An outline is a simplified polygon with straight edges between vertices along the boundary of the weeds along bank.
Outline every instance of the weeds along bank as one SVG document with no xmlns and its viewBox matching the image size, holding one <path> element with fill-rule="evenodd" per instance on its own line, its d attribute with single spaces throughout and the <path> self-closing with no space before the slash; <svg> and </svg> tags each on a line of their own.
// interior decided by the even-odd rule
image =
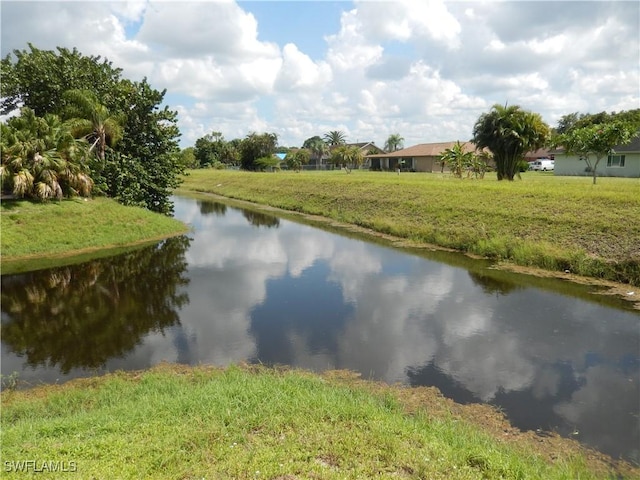
<svg viewBox="0 0 640 480">
<path fill-rule="evenodd" d="M 42 478 L 59 478 L 33 471 L 37 467 L 42 471 L 44 460 L 63 466 L 79 478 L 197 478 L 270 479 L 419 478 L 442 479 L 572 479 L 637 478 L 638 469 L 580 447 L 577 442 L 552 435 L 542 437 L 512 429 L 499 413 L 487 406 L 455 404 L 441 396 L 436 389 L 394 387 L 360 380 L 348 372 L 327 372 L 321 376 L 301 371 L 234 366 L 224 369 L 163 364 L 145 372 L 119 373 L 24 391 L 2 392 L 2 431 L 3 465 L 6 478 L 22 478 L 26 472 Z M 34 459 L 36 465 L 20 463 L 23 459 Z"/>
<path fill-rule="evenodd" d="M 312 215 L 318 215 L 399 237 L 527 266 L 572 273 L 640 286 L 640 183 L 639 179 L 601 178 L 596 186 L 583 177 L 558 177 L 538 172 L 525 172 L 520 180 L 499 182 L 489 176 L 482 180 L 454 178 L 448 175 L 355 171 L 348 175 L 344 171 L 255 173 L 237 171 L 193 170 L 185 178 L 182 189 L 212 193 Z"/>
</svg>

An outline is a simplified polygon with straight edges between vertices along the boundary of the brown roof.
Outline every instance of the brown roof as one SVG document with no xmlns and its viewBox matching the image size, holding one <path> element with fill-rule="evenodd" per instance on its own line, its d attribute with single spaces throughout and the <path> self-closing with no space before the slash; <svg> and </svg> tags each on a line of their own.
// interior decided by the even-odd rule
<svg viewBox="0 0 640 480">
<path fill-rule="evenodd" d="M 440 156 L 445 150 L 454 146 L 457 142 L 453 141 L 451 142 L 429 143 L 415 145 L 404 149 L 393 152 L 382 154 L 367 155 L 367 158 L 383 158 L 406 157 L 419 157 L 432 156 L 430 157 Z M 461 142 L 465 152 L 471 152 L 475 151 L 475 145 L 470 142 Z"/>
<path fill-rule="evenodd" d="M 525 153 L 525 158 L 547 158 L 550 153 L 550 149 L 546 148 L 543 148 Z"/>
<path fill-rule="evenodd" d="M 349 143 L 342 145 L 333 145 L 328 148 L 332 150 L 341 146 L 351 146 L 349 147 L 355 146 L 362 150 L 363 150 L 367 147 L 378 150 L 382 152 L 384 152 L 384 150 L 376 145 L 375 144 L 374 142 L 361 142 L 357 143 Z"/>
</svg>

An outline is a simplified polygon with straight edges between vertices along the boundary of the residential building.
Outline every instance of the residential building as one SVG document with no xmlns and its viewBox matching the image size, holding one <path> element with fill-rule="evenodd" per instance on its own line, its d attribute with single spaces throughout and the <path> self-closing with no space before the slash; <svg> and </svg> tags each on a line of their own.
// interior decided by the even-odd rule
<svg viewBox="0 0 640 480">
<path fill-rule="evenodd" d="M 372 170 L 388 170 L 395 171 L 400 166 L 402 170 L 421 172 L 437 172 L 448 171 L 446 167 L 440 162 L 440 157 L 446 149 L 452 148 L 457 142 L 453 141 L 451 142 L 429 143 L 420 144 L 390 153 L 373 154 L 367 156 Z M 470 142 L 460 142 L 465 152 L 475 152 L 475 145 Z"/>
<path fill-rule="evenodd" d="M 615 152 L 601 159 L 596 168 L 596 175 L 600 177 L 619 177 L 640 178 L 640 133 L 629 144 L 613 147 Z M 585 176 L 591 176 L 592 174 L 586 162 L 577 155 L 567 155 L 564 149 L 560 148 L 549 152 L 554 156 L 555 162 L 554 175 Z M 595 163 L 595 157 L 591 155 L 590 160 Z"/>
</svg>

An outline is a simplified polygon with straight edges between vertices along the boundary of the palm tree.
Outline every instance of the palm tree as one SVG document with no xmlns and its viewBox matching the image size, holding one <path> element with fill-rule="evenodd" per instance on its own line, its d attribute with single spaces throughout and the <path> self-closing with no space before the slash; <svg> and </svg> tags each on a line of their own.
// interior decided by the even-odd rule
<svg viewBox="0 0 640 480">
<path fill-rule="evenodd" d="M 346 141 L 344 132 L 335 130 L 337 131 L 330 131 L 324 135 L 323 139 L 329 146 L 333 146 L 344 145 Z"/>
<path fill-rule="evenodd" d="M 309 143 L 308 147 L 310 151 L 313 158 L 316 159 L 316 165 L 322 165 L 322 160 L 329 151 L 327 144 L 323 140 L 319 138 L 314 139 Z"/>
<path fill-rule="evenodd" d="M 308 163 L 310 158 L 310 154 L 309 150 L 305 149 L 300 149 L 294 152 L 289 152 L 285 158 L 285 161 L 288 167 L 292 170 L 298 172 L 301 170 L 302 166 Z"/>
<path fill-rule="evenodd" d="M 459 141 L 454 144 L 452 148 L 447 148 L 440 157 L 441 162 L 447 165 L 455 177 L 462 178 L 463 171 L 471 167 L 473 162 L 473 151 L 466 152 Z"/>
<path fill-rule="evenodd" d="M 550 136 L 550 129 L 543 121 L 540 115 L 523 110 L 518 106 L 502 106 L 497 104 L 492 107 L 490 112 L 482 114 L 475 124 L 472 139 L 479 151 L 486 147 L 493 154 L 496 164 L 498 180 L 506 179 L 512 181 L 518 170 L 518 162 L 523 159 L 526 152 L 536 150 L 544 146 Z"/>
<path fill-rule="evenodd" d="M 75 139 L 66 124 L 62 123 L 57 115 L 47 114 L 43 117 L 37 117 L 31 108 L 23 108 L 19 117 L 11 118 L 7 123 L 2 125 L 2 146 L 0 174 L 2 178 L 2 185 L 11 188 L 13 194 L 18 197 L 34 197 L 42 200 L 78 194 L 86 196 L 90 194 L 93 183 L 82 160 L 86 152 L 86 143 Z"/>
<path fill-rule="evenodd" d="M 393 133 L 395 134 L 390 134 L 388 138 L 385 143 L 384 149 L 388 152 L 393 152 L 399 150 L 403 148 L 404 138 L 398 133 Z"/>
<path fill-rule="evenodd" d="M 69 104 L 65 112 L 73 133 L 76 137 L 81 136 L 87 139 L 91 144 L 89 152 L 96 150 L 96 155 L 102 162 L 105 158 L 106 147 L 112 147 L 122 139 L 124 120 L 122 116 L 111 115 L 108 109 L 100 103 L 93 92 L 86 90 L 69 90 L 63 95 Z"/>
<path fill-rule="evenodd" d="M 331 158 L 333 163 L 345 169 L 346 173 L 351 173 L 351 167 L 359 168 L 363 164 L 364 157 L 361 150 L 356 146 L 341 145 L 334 149 L 333 149 Z"/>
</svg>

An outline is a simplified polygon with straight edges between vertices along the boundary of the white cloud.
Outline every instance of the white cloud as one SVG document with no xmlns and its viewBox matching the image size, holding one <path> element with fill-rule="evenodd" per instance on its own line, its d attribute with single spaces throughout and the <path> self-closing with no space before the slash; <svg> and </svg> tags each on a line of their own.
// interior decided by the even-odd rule
<svg viewBox="0 0 640 480">
<path fill-rule="evenodd" d="M 317 64 L 313 62 L 310 58 L 299 50 L 295 44 L 287 43 L 283 50 L 283 61 L 276 80 L 276 86 L 279 91 L 286 92 L 292 90 L 312 90 L 322 88 L 331 80 L 332 76 L 331 68 L 324 62 Z"/>
<path fill-rule="evenodd" d="M 270 58 L 279 57 L 279 49 L 277 45 L 267 42 L 262 42 L 257 39 L 257 21 L 253 15 L 232 2 L 161 2 L 150 4 L 146 11 L 145 17 L 136 38 L 140 41 L 154 46 L 161 54 L 179 58 L 190 57 L 213 57 L 217 63 L 232 64 L 263 57 Z"/>
<path fill-rule="evenodd" d="M 350 142 L 365 139 L 382 145 L 390 132 L 401 132 L 407 146 L 417 143 L 470 138 L 474 120 L 494 103 L 518 104 L 539 113 L 550 124 L 564 114 L 576 111 L 584 113 L 639 108 L 640 6 L 635 2 L 457 2 L 406 0 L 387 2 L 357 1 L 336 5 L 333 19 L 317 18 L 335 27 L 317 38 L 309 38 L 308 29 L 295 23 L 296 10 L 319 8 L 315 2 L 291 2 L 290 18 L 268 18 L 251 4 L 228 1 L 199 2 L 130 1 L 126 2 L 2 2 L 2 54 L 32 42 L 37 48 L 76 47 L 85 55 L 101 55 L 123 69 L 124 76 L 137 80 L 146 76 L 155 88 L 168 90 L 166 100 L 171 108 L 178 109 L 184 147 L 211 130 L 221 131 L 228 138 L 244 137 L 250 130 L 276 132 L 284 145 L 300 145 L 306 138 L 337 129 L 345 131 Z M 318 46 L 312 57 L 302 46 L 314 41 Z"/>
<path fill-rule="evenodd" d="M 357 10 L 363 21 L 363 30 L 366 36 L 375 41 L 394 40 L 405 42 L 412 40 L 420 40 L 427 37 L 443 43 L 450 47 L 454 48 L 459 46 L 459 35 L 461 28 L 459 21 L 449 12 L 445 3 L 439 0 L 398 0 L 391 2 L 374 2 L 362 1 L 356 2 Z"/>
</svg>

